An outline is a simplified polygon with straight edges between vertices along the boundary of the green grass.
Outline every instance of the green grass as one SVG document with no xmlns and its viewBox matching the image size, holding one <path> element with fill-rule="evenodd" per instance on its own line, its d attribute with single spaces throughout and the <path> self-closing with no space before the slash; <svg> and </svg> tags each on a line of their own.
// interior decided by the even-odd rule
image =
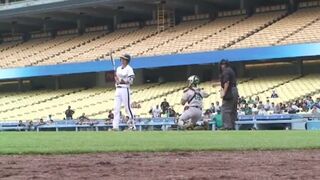
<svg viewBox="0 0 320 180">
<path fill-rule="evenodd" d="M 270 150 L 293 149 L 311 149 L 320 148 L 320 132 L 314 131 L 249 131 L 219 132 L 201 131 L 195 132 L 175 132 L 170 132 L 42 132 L 38 133 L 34 132 L 0 132 L 0 154 L 56 154 L 79 153 L 114 152 L 135 152 L 146 151 L 150 152 L 161 151 L 200 151 L 223 150 Z"/>
</svg>

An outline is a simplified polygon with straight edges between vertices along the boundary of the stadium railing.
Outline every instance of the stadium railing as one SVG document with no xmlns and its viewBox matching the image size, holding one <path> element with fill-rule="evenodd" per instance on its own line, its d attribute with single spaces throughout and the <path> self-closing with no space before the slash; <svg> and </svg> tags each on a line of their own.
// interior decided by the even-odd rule
<svg viewBox="0 0 320 180">
<path fill-rule="evenodd" d="M 88 129 L 94 131 L 98 131 L 102 129 L 107 130 L 112 128 L 112 124 L 106 124 L 104 120 L 100 120 L 96 121 L 96 123 L 81 125 L 82 124 L 77 124 L 77 121 L 71 120 L 65 120 L 63 121 L 57 121 L 56 123 L 48 125 L 41 125 L 36 127 L 36 131 L 40 132 L 39 131 L 47 129 L 48 130 L 53 130 L 57 131 L 64 130 L 70 130 L 79 131 L 82 129 Z M 136 125 L 138 131 L 141 131 L 145 129 L 154 130 L 155 128 L 160 129 L 163 131 L 167 131 L 170 127 L 176 124 L 175 122 L 175 118 L 149 118 L 145 119 L 138 119 L 135 125 Z M 128 128 L 128 125 L 125 123 L 120 123 L 119 128 L 122 130 Z"/>
<path fill-rule="evenodd" d="M 319 120 L 315 120 L 307 122 L 306 124 L 306 128 L 309 130 L 320 130 L 320 117 Z"/>
<path fill-rule="evenodd" d="M 320 116 L 316 116 L 311 114 L 279 114 L 277 115 L 240 115 L 238 121 L 236 121 L 236 130 L 239 130 L 241 125 L 248 125 L 258 129 L 260 125 L 281 124 L 289 124 L 291 127 L 291 129 L 302 130 L 320 130 Z M 80 131 L 84 130 L 95 131 L 108 130 L 112 128 L 112 124 L 106 123 L 106 120 L 97 120 L 90 124 L 78 124 L 78 120 L 64 120 L 60 121 L 57 121 L 52 124 L 28 126 L 21 126 L 16 122 L 12 122 L 0 123 L 0 131 L 58 131 Z M 159 130 L 166 131 L 172 129 L 176 129 L 176 118 L 140 118 L 136 122 L 137 131 L 150 130 Z M 209 122 L 210 128 L 212 131 L 216 130 L 216 126 L 215 121 L 210 120 Z M 120 130 L 125 130 L 129 126 L 125 123 L 120 123 Z"/>
<path fill-rule="evenodd" d="M 6 3 L 0 4 L 0 10 L 6 10 L 20 8 L 32 6 L 45 4 L 58 2 L 67 1 L 65 0 L 23 0 L 25 1 L 9 2 L 7 5 Z"/>
<path fill-rule="evenodd" d="M 274 124 L 289 124 L 291 127 L 291 129 L 301 130 L 303 129 L 307 129 L 306 127 L 306 123 L 310 121 L 314 121 L 319 119 L 320 117 L 310 114 L 277 114 L 273 115 L 241 115 L 236 123 L 236 130 L 239 130 L 241 125 L 252 125 L 254 129 L 259 129 L 259 125 Z"/>
</svg>

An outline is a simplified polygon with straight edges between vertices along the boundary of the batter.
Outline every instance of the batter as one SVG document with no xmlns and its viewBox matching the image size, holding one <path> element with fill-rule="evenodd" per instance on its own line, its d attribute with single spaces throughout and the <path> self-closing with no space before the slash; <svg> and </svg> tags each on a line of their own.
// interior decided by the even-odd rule
<svg viewBox="0 0 320 180">
<path fill-rule="evenodd" d="M 119 129 L 120 113 L 121 105 L 124 105 L 126 112 L 129 117 L 129 122 L 131 122 L 130 126 L 129 124 L 129 129 L 134 130 L 137 128 L 135 126 L 134 115 L 131 108 L 130 85 L 132 85 L 134 80 L 135 76 L 134 72 L 132 68 L 129 64 L 131 59 L 131 56 L 127 54 L 124 55 L 120 57 L 121 62 L 121 66 L 120 66 L 116 69 L 115 78 L 115 87 L 116 85 L 115 100 L 114 114 L 113 125 L 113 130 L 117 131 Z"/>
</svg>

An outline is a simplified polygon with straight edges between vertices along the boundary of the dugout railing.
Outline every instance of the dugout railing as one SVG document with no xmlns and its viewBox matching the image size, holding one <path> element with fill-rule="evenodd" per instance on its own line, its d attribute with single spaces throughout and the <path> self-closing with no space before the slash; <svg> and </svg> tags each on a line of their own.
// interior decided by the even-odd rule
<svg viewBox="0 0 320 180">
<path fill-rule="evenodd" d="M 236 121 L 235 129 L 237 130 L 254 128 L 257 129 L 264 129 L 263 126 L 268 125 L 281 124 L 290 129 L 301 130 L 320 130 L 320 115 L 304 114 L 278 114 L 276 115 L 240 115 L 238 121 Z M 95 120 L 90 123 L 83 124 L 79 124 L 79 121 L 75 120 L 62 120 L 49 124 L 41 124 L 43 125 L 36 124 L 31 126 L 27 124 L 22 125 L 17 122 L 6 122 L 0 123 L 0 131 L 58 131 L 103 131 L 112 129 L 112 124 L 110 122 L 108 123 L 104 120 Z M 154 130 L 159 130 L 163 131 L 172 130 L 178 130 L 175 118 L 139 118 L 136 122 L 137 131 Z M 209 129 L 213 130 L 217 130 L 219 128 L 215 125 L 217 124 L 214 117 L 209 120 Z M 120 123 L 120 130 L 125 130 L 128 128 L 128 124 L 124 123 Z"/>
</svg>

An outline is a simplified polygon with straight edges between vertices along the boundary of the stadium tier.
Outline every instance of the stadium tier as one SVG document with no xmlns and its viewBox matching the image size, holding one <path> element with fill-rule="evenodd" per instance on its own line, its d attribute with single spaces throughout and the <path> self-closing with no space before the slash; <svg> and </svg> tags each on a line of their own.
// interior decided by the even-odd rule
<svg viewBox="0 0 320 180">
<path fill-rule="evenodd" d="M 83 35 L 79 35 L 77 30 L 71 30 L 59 31 L 56 37 L 52 38 L 50 34 L 44 37 L 35 36 L 26 42 L 21 40 L 14 42 L 6 41 L 0 45 L 1 52 L 0 57 L 0 68 L 6 68 L 56 64 L 89 61 L 93 61 L 99 59 L 108 59 L 110 51 L 114 52 L 116 57 L 125 53 L 129 53 L 135 57 L 140 56 L 149 56 L 170 54 L 200 52 L 217 50 L 266 46 L 300 43 L 315 42 L 319 42 L 318 32 L 320 27 L 320 7 L 302 8 L 290 14 L 285 10 L 285 6 L 277 6 L 279 8 L 271 8 L 269 11 L 257 8 L 255 13 L 250 16 L 244 14 L 240 10 L 234 14 L 222 14 L 214 19 L 209 19 L 209 15 L 198 16 L 194 15 L 193 18 L 184 18 L 182 22 L 173 27 L 159 32 L 155 21 L 149 21 L 143 27 L 138 23 L 127 23 L 123 25 L 119 24 L 117 31 L 109 31 L 108 28 L 96 28 L 97 31 L 90 32 L 88 29 Z"/>
<path fill-rule="evenodd" d="M 159 53 L 156 54 L 163 54 L 161 50 L 159 51 L 158 48 L 173 48 L 168 46 L 169 42 L 174 42 L 181 37 L 186 36 L 187 36 L 197 29 L 200 29 L 208 23 L 208 20 L 201 20 L 197 21 L 183 22 L 182 23 L 171 29 L 169 29 L 160 33 L 155 36 L 149 38 L 144 41 L 142 41 L 136 45 L 129 48 L 124 49 L 118 53 L 122 54 L 126 52 L 131 54 L 134 56 L 138 56 L 155 55 L 155 51 Z"/>
<path fill-rule="evenodd" d="M 108 88 L 88 88 L 68 89 L 55 91 L 51 90 L 32 91 L 21 93 L 4 93 L 0 95 L 0 118 L 2 121 L 35 120 L 42 118 L 46 119 L 50 113 L 54 119 L 63 119 L 65 111 L 69 105 L 75 110 L 75 118 L 79 117 L 82 113 L 86 113 L 88 117 L 96 119 L 107 119 L 108 111 L 113 109 L 114 103 L 114 95 L 115 91 L 113 87 Z M 301 98 L 312 93 L 317 96 L 320 90 L 320 83 L 319 74 L 312 74 L 304 76 L 292 76 L 288 75 L 284 76 L 247 78 L 239 80 L 239 93 L 247 99 L 250 97 L 254 98 L 258 95 L 264 103 L 269 97 L 274 89 L 278 94 L 279 98 L 269 100 L 276 103 L 292 101 Z M 132 108 L 138 117 L 150 117 L 149 110 L 156 105 L 159 105 L 165 97 L 175 111 L 179 113 L 183 112 L 183 106 L 179 103 L 187 82 L 169 82 L 167 83 L 159 83 L 139 85 L 132 88 L 133 103 L 139 104 L 141 108 Z M 210 108 L 211 104 L 220 101 L 219 92 L 220 87 L 215 83 L 207 81 L 200 85 L 211 95 L 204 102 L 204 109 Z"/>
<path fill-rule="evenodd" d="M 232 44 L 236 43 L 248 37 L 252 34 L 260 30 L 276 21 L 285 15 L 285 12 L 279 11 L 281 12 L 273 12 L 258 14 L 254 14 L 253 16 L 244 18 L 243 20 L 237 23 L 230 27 L 229 28 L 226 24 L 224 29 L 211 36 L 201 40 L 196 44 L 184 50 L 184 51 L 188 52 L 207 51 L 217 50 L 224 49 Z"/>
<path fill-rule="evenodd" d="M 255 47 L 264 46 L 279 45 L 296 43 L 311 42 L 319 42 L 320 39 L 316 35 L 319 29 L 320 12 L 320 8 L 317 7 L 313 8 L 301 9 L 277 22 L 273 24 L 245 39 L 237 43 L 229 48 L 236 48 Z"/>
</svg>

